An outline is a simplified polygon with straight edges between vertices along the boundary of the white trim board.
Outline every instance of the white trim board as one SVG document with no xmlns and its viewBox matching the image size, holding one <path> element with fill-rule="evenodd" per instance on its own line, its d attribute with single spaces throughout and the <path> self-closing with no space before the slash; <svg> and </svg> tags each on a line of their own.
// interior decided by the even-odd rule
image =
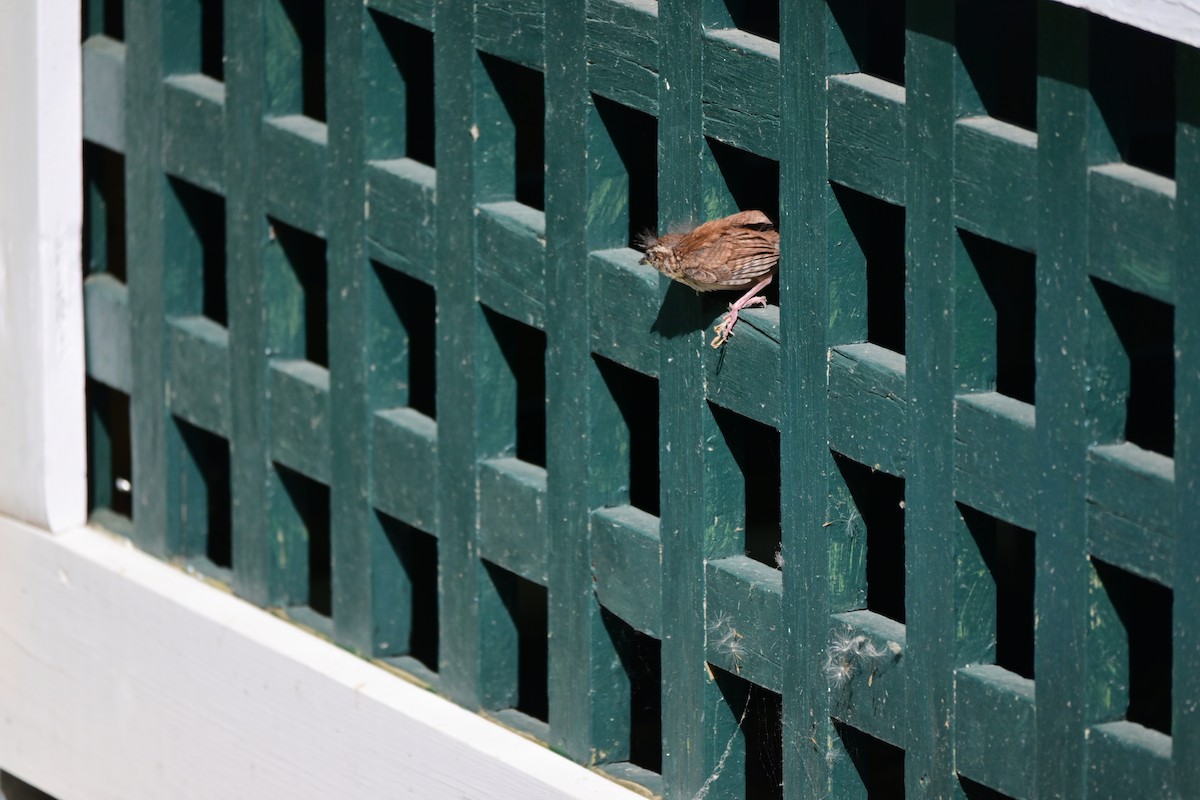
<svg viewBox="0 0 1200 800">
<path fill-rule="evenodd" d="M 1161 36 L 1196 47 L 1200 47 L 1200 0 L 1055 0 L 1061 4 L 1078 7 Z"/>
<path fill-rule="evenodd" d="M 481 798 L 631 800 L 639 795 L 552 752 L 151 557 L 106 532 L 83 527 L 55 535 L 0 516 L 0 760 L 5 770 L 63 800 L 231 798 Z"/>
<path fill-rule="evenodd" d="M 82 178 L 81 150 L 82 124 L 80 32 L 81 16 L 78 0 L 5 0 L 0 3 L 0 263 L 0 373 L 5 387 L 0 393 L 0 510 L 55 530 L 81 525 L 86 518 L 83 311 L 81 272 Z"/>
</svg>

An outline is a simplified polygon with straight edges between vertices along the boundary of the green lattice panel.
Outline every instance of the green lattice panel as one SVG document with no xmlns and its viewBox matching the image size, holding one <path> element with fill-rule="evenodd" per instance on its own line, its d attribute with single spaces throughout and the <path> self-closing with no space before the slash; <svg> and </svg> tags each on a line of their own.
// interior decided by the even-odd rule
<svg viewBox="0 0 1200 800">
<path fill-rule="evenodd" d="M 564 755 L 669 797 L 1180 797 L 1200 782 L 1197 657 L 1200 328 L 1186 310 L 1200 301 L 1200 114 L 1196 52 L 1051 0 L 749 3 L 736 0 L 590 0 L 576 3 L 354 0 L 108 0 L 86 4 L 84 53 L 86 306 L 91 500 L 96 517 L 152 552 L 192 565 L 355 651 L 405 669 L 456 701 L 545 740 Z M 782 239 L 781 283 L 719 352 L 707 343 L 728 298 L 697 295 L 638 263 L 635 236 L 753 207 L 777 218 Z"/>
</svg>

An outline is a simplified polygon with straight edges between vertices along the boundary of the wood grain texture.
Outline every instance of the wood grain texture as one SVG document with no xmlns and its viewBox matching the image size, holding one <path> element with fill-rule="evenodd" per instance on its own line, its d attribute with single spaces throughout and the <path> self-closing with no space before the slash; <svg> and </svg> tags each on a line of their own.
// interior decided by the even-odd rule
<svg viewBox="0 0 1200 800">
<path fill-rule="evenodd" d="M 1014 125 L 988 117 L 969 117 L 956 121 L 954 135 L 955 179 L 955 212 L 957 224 L 965 229 L 1018 248 L 1032 249 L 1037 240 L 1037 218 L 1033 211 L 1037 172 L 1037 135 Z"/>
<path fill-rule="evenodd" d="M 778 159 L 779 116 L 778 103 L 779 48 L 776 44 L 736 29 L 706 31 L 704 42 L 704 134 L 771 159 Z"/>
<path fill-rule="evenodd" d="M 658 47 L 658 5 L 651 0 L 590 0 L 587 4 L 587 36 L 588 86 L 596 93 L 653 115 L 658 110 Z"/>
<path fill-rule="evenodd" d="M 828 175 L 829 179 L 892 203 L 901 204 L 905 203 L 906 165 L 904 147 L 906 132 L 905 111 L 906 93 L 904 88 L 867 74 L 857 73 L 829 77 L 829 148 Z"/>
<path fill-rule="evenodd" d="M 1033 796 L 1033 773 L 1026 767 L 1035 759 L 1033 730 L 1035 713 L 1034 682 L 992 665 L 972 665 L 957 671 L 955 704 L 956 722 L 956 764 L 959 772 L 975 781 L 994 788 L 1014 798 Z"/>
</svg>

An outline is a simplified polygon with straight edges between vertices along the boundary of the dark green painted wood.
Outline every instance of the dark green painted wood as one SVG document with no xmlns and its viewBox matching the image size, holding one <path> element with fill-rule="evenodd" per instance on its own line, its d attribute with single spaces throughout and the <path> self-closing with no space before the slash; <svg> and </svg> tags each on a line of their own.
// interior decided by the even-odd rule
<svg viewBox="0 0 1200 800">
<path fill-rule="evenodd" d="M 439 539 L 439 673 L 448 696 L 467 707 L 477 708 L 490 692 L 481 683 L 481 660 L 487 650 L 489 630 L 504 621 L 495 608 L 499 602 L 475 551 L 477 429 L 480 410 L 475 377 L 477 344 L 488 334 L 476 301 L 475 271 L 460 267 L 475 262 L 474 228 L 475 144 L 469 131 L 475 120 L 473 91 L 476 75 L 472 5 L 464 0 L 447 0 L 434 6 L 435 129 L 440 132 L 436 142 L 438 200 L 435 215 L 438 275 L 437 376 L 438 459 L 437 464 L 437 514 Z M 501 648 L 491 655 L 504 665 L 510 654 Z"/>
<path fill-rule="evenodd" d="M 1037 217 L 1033 212 L 1037 181 L 1037 135 L 1019 127 L 990 117 L 980 116 L 957 120 L 954 133 L 955 187 L 954 205 L 957 224 L 962 228 L 1018 248 L 1033 249 L 1037 240 Z"/>
<path fill-rule="evenodd" d="M 308 440 L 323 444 L 320 462 L 329 466 L 326 482 L 330 485 L 331 589 L 335 637 L 345 646 L 367 655 L 403 653 L 412 616 L 404 571 L 400 568 L 398 556 L 371 507 L 372 459 L 376 446 L 369 388 L 370 356 L 366 342 L 373 285 L 365 252 L 366 223 L 365 122 L 364 38 L 365 12 L 361 3 L 346 0 L 325 4 L 326 40 L 325 83 L 340 89 L 327 93 L 328 134 L 327 161 L 316 168 L 317 175 L 327 172 L 328 181 L 316 191 L 328 220 L 327 281 L 329 371 L 326 429 L 312 429 Z"/>
<path fill-rule="evenodd" d="M 427 283 L 433 284 L 435 247 L 434 204 L 436 173 L 434 169 L 410 159 L 398 159 L 387 161 L 373 161 L 367 167 L 367 221 L 368 252 L 372 258 L 397 268 Z M 402 221 L 418 221 L 419 225 L 397 224 Z"/>
<path fill-rule="evenodd" d="M 780 370 L 783 380 L 780 413 L 781 462 L 782 628 L 786 636 L 783 664 L 783 784 L 789 796 L 814 799 L 828 797 L 831 788 L 828 755 L 834 746 L 824 662 L 829 628 L 829 539 L 815 534 L 825 522 L 830 468 L 828 414 L 829 305 L 827 251 L 827 222 L 833 199 L 827 183 L 828 161 L 826 126 L 829 18 L 823 1 L 780 4 L 780 127 L 789 133 L 780 139 Z"/>
<path fill-rule="evenodd" d="M 955 717 L 956 726 L 955 745 L 956 765 L 959 772 L 977 782 L 996 789 L 1014 798 L 1034 797 L 1034 772 L 1027 768 L 1036 761 L 1034 730 L 1035 705 L 1033 681 L 1020 677 L 1009 671 L 993 665 L 979 664 L 957 670 L 956 677 Z"/>
<path fill-rule="evenodd" d="M 171 136 L 164 138 L 162 155 L 164 171 L 216 193 L 224 192 L 224 110 L 225 90 L 223 84 L 205 75 L 193 74 L 166 78 L 163 87 L 163 125 L 171 131 Z"/>
<path fill-rule="evenodd" d="M 199 427 L 228 439 L 231 431 L 229 387 L 229 335 L 225 328 L 202 316 L 168 319 L 168 356 L 171 367 L 171 379 L 167 401 L 172 413 Z"/>
<path fill-rule="evenodd" d="M 739 319 L 739 326 L 726 346 L 718 350 L 710 348 L 705 354 L 707 380 L 706 393 L 711 402 L 749 417 L 763 421 L 773 426 L 778 426 L 780 399 L 782 389 L 779 364 L 778 325 L 778 309 L 774 307 L 751 310 Z"/>
<path fill-rule="evenodd" d="M 481 50 L 543 72 L 545 60 L 543 44 L 544 18 L 544 0 L 480 0 L 474 8 L 476 23 L 475 46 Z"/>
<path fill-rule="evenodd" d="M 547 469 L 513 458 L 496 458 L 482 461 L 479 466 L 479 547 L 481 556 L 528 580 L 545 585 L 547 578 Z"/>
<path fill-rule="evenodd" d="M 658 6 L 656 0 L 589 0 L 585 3 L 587 14 L 587 41 L 588 85 L 596 93 L 647 113 L 656 114 L 658 106 L 658 55 L 657 40 Z"/>
<path fill-rule="evenodd" d="M 638 265 L 639 253 L 628 248 L 594 251 L 589 256 L 588 267 L 589 281 L 587 289 L 592 305 L 592 345 L 593 351 L 642 373 L 658 377 L 658 337 L 646 334 L 653 328 L 665 296 L 665 287 L 660 284 L 658 273 L 648 266 Z"/>
<path fill-rule="evenodd" d="M 708 561 L 706 565 L 706 618 L 708 628 L 706 650 L 708 662 L 749 681 L 778 693 L 782 688 L 782 665 L 785 648 L 780 633 L 782 582 L 780 571 L 744 556 L 732 557 Z"/>
<path fill-rule="evenodd" d="M 131 158 L 126 161 L 126 197 L 140 199 L 128 205 L 126 216 L 126 242 L 130 321 L 130 341 L 141 344 L 131 349 L 131 397 L 155 399 L 130 403 L 130 420 L 133 455 L 133 501 L 134 537 L 140 547 L 158 555 L 167 555 L 171 550 L 167 510 L 167 472 L 177 449 L 170 446 L 166 431 L 167 415 L 162 401 L 166 379 L 165 340 L 166 280 L 163 269 L 164 237 L 161 221 L 166 184 L 155 159 Z M 161 50 L 164 45 L 161 8 L 156 2 L 129 3 L 128 40 L 126 59 L 126 144 L 130 152 L 158 154 L 162 146 L 162 73 Z"/>
<path fill-rule="evenodd" d="M 954 772 L 953 727 L 955 611 L 953 605 L 953 538 L 947 535 L 958 521 L 952 488 L 954 476 L 954 285 L 956 246 L 953 204 L 944 201 L 954 193 L 955 53 L 953 43 L 955 4 L 947 0 L 920 0 L 906 3 L 907 43 L 905 60 L 908 172 L 906 199 L 906 374 L 909 456 L 905 472 L 914 479 L 905 484 L 905 595 L 907 648 L 905 652 L 905 797 L 950 797 L 958 787 Z"/>
<path fill-rule="evenodd" d="M 1176 424 L 1174 458 L 1175 497 L 1173 526 L 1177 543 L 1174 554 L 1173 637 L 1172 716 L 1171 765 L 1175 787 L 1200 786 L 1200 707 L 1192 700 L 1200 695 L 1200 674 L 1178 666 L 1195 663 L 1200 654 L 1200 538 L 1196 532 L 1200 521 L 1200 431 L 1195 421 L 1200 417 L 1200 326 L 1191 313 L 1175 314 L 1175 402 Z M 1181 309 L 1195 309 L 1200 299 L 1200 273 L 1188 267 L 1200 256 L 1200 107 L 1191 89 L 1200 74 L 1200 55 L 1194 48 L 1177 48 L 1177 126 L 1176 131 L 1177 229 L 1180 234 L 1176 256 L 1176 306 Z"/>
<path fill-rule="evenodd" d="M 1037 460 L 1034 410 L 1032 406 L 993 392 L 959 395 L 955 399 L 955 495 L 958 500 L 982 511 L 1005 519 L 1027 529 L 1036 528 Z"/>
<path fill-rule="evenodd" d="M 659 519 L 635 507 L 624 505 L 593 512 L 591 525 L 592 547 L 592 566 L 597 597 L 600 603 L 637 630 L 658 638 L 662 629 L 661 602 L 661 574 L 662 548 L 659 536 Z"/>
<path fill-rule="evenodd" d="M 1172 585 L 1174 554 L 1177 544 L 1173 526 L 1174 488 L 1174 466 L 1169 458 L 1143 450 L 1135 445 L 1125 443 L 1088 448 L 1088 551 L 1096 557 L 1166 585 Z"/>
<path fill-rule="evenodd" d="M 1175 223 L 1175 182 L 1126 164 L 1115 163 L 1096 167 L 1089 171 L 1089 268 L 1092 274 L 1133 290 L 1167 302 L 1173 299 L 1174 246 L 1177 239 Z"/>
<path fill-rule="evenodd" d="M 1111 722 L 1091 728 L 1088 746 L 1089 765 L 1087 779 L 1088 797 L 1103 798 L 1116 798 L 1134 796 L 1186 796 L 1189 790 L 1185 788 L 1179 793 L 1173 793 L 1171 769 L 1172 738 L 1136 724 L 1125 722 Z"/>
<path fill-rule="evenodd" d="M 274 360 L 270 366 L 268 380 L 270 403 L 270 456 L 272 460 L 327 485 L 331 476 L 328 457 L 330 440 L 330 382 L 329 371 L 306 360 Z"/>
<path fill-rule="evenodd" d="M 617 661 L 616 643 L 602 621 L 598 597 L 592 590 L 591 508 L 594 502 L 592 448 L 564 444 L 586 440 L 591 432 L 594 407 L 602 404 L 593 394 L 588 277 L 589 204 L 595 181 L 587 159 L 590 107 L 587 84 L 585 4 L 545 4 L 546 109 L 546 206 L 557 211 L 545 219 L 545 308 L 547 397 L 547 515 L 556 543 L 545 542 L 548 574 L 550 640 L 548 685 L 551 746 L 584 763 L 626 760 L 629 756 L 630 717 L 629 680 Z M 595 691 L 581 698 L 577 689 L 581 675 Z"/>
<path fill-rule="evenodd" d="M 907 173 L 904 147 L 906 119 L 905 109 L 906 95 L 904 88 L 864 73 L 834 76 L 829 79 L 828 120 L 828 179 L 897 204 L 904 202 Z"/>
<path fill-rule="evenodd" d="M 325 235 L 325 199 L 327 163 L 327 125 L 302 114 L 265 119 L 263 126 L 263 157 L 265 208 L 271 216 L 292 226 L 316 235 Z"/>
<path fill-rule="evenodd" d="M 371 502 L 373 506 L 398 519 L 435 535 L 438 531 L 436 509 L 437 424 L 421 413 L 409 408 L 394 408 L 376 412 L 372 419 L 371 447 L 372 459 Z"/>
<path fill-rule="evenodd" d="M 666 798 L 692 798 L 708 779 L 736 718 L 719 709 L 720 692 L 701 666 L 705 657 L 704 584 L 703 560 L 708 544 L 698 532 L 707 530 L 703 442 L 708 411 L 701 392 L 706 331 L 701 331 L 700 302 L 695 293 L 678 284 L 669 286 L 661 313 L 669 315 L 680 334 L 662 339 L 659 348 L 660 402 L 660 435 L 662 575 L 662 675 L 663 780 Z M 701 196 L 702 110 L 701 30 L 699 4 L 673 0 L 659 3 L 659 229 L 697 218 Z M 714 797 L 727 791 L 723 785 L 709 784 Z"/>
<path fill-rule="evenodd" d="M 873 344 L 866 343 L 857 345 L 842 345 L 830 350 L 828 372 L 829 446 L 853 459 L 892 474 L 903 475 L 908 456 L 908 432 L 906 422 L 907 395 L 904 357 Z"/>
<path fill-rule="evenodd" d="M 735 29 L 706 31 L 703 44 L 704 72 L 704 134 L 768 158 L 778 159 L 777 141 L 779 136 L 778 90 L 779 48 L 777 44 Z"/>
<path fill-rule="evenodd" d="M 1038 536 L 1035 605 L 1038 621 L 1035 645 L 1035 668 L 1039 712 L 1036 719 L 1036 752 L 1055 754 L 1037 761 L 1036 792 L 1039 797 L 1079 798 L 1083 796 L 1085 702 L 1085 636 L 1088 566 L 1083 558 L 1085 501 L 1077 490 L 1083 478 L 1089 431 L 1083 417 L 1085 387 L 1082 360 L 1087 327 L 1084 315 L 1087 221 L 1086 217 L 1088 108 L 1086 83 L 1087 15 L 1049 2 L 1040 4 L 1038 20 L 1038 203 L 1039 225 L 1036 326 L 1039 391 L 1037 437 L 1039 457 Z"/>
<path fill-rule="evenodd" d="M 268 499 L 270 475 L 268 460 L 269 407 L 263 401 L 268 377 L 265 353 L 268 342 L 264 316 L 265 252 L 267 244 L 267 227 L 263 196 L 261 140 L 264 105 L 264 54 L 262 1 L 231 6 L 224 18 L 226 105 L 225 121 L 227 262 L 238 266 L 228 274 L 230 355 L 231 440 L 236 443 L 231 455 L 234 588 L 239 595 L 261 606 L 276 603 L 283 593 L 270 557 L 270 542 L 263 539 L 262 532 L 272 529 Z"/>
<path fill-rule="evenodd" d="M 830 712 L 831 716 L 881 740 L 902 748 L 912 740 L 906 740 L 906 687 L 914 684 L 905 633 L 905 626 L 871 611 L 861 610 L 832 615 L 828 622 L 825 641 L 827 646 L 822 672 L 830 695 Z M 831 647 L 836 652 L 841 642 L 863 636 L 872 650 L 852 656 L 849 660 L 851 668 L 847 677 L 832 679 L 826 668 Z M 853 784 L 845 784 L 836 787 L 843 795 L 852 796 Z"/>
<path fill-rule="evenodd" d="M 543 213 L 517 202 L 488 203 L 480 207 L 478 219 L 479 253 L 477 265 L 480 297 L 485 304 L 509 317 L 539 328 L 544 326 L 546 222 Z"/>
</svg>

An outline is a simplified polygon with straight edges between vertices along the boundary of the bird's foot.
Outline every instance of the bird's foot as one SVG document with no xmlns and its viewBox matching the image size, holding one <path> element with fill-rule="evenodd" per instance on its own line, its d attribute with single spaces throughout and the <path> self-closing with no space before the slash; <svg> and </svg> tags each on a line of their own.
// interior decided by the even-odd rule
<svg viewBox="0 0 1200 800">
<path fill-rule="evenodd" d="M 716 335 L 711 343 L 711 347 L 716 349 L 722 346 L 731 336 L 735 325 L 739 317 L 740 309 L 757 306 L 764 307 L 768 304 L 765 296 L 756 296 L 749 298 L 745 298 L 729 305 L 729 310 L 714 328 Z"/>
</svg>

